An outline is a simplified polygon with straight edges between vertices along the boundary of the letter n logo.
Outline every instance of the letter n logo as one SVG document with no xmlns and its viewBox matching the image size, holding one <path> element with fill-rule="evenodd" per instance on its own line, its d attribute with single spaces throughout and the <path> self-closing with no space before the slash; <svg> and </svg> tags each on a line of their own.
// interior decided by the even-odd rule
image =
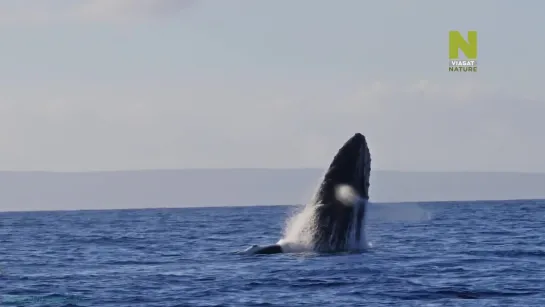
<svg viewBox="0 0 545 307">
<path fill-rule="evenodd" d="M 467 42 L 464 38 L 459 31 L 449 31 L 449 59 L 459 59 L 459 51 L 461 50 L 467 58 L 473 60 L 477 59 L 477 31 L 468 31 L 467 36 Z"/>
</svg>

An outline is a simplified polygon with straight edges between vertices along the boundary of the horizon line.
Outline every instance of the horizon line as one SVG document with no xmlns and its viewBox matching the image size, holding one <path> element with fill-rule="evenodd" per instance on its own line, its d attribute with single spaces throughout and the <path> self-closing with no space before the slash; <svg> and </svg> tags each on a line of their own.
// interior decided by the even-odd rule
<svg viewBox="0 0 545 307">
<path fill-rule="evenodd" d="M 42 213 L 51 212 L 63 212 L 86 211 L 117 211 L 140 210 L 156 210 L 191 209 L 207 209 L 230 208 L 266 207 L 303 206 L 305 205 L 300 203 L 301 204 L 269 204 L 225 205 L 206 205 L 202 206 L 192 205 L 176 207 L 157 207 L 113 208 L 109 208 L 95 209 L 91 208 L 71 209 L 54 209 L 18 210 L 10 210 L 4 211 L 0 210 L 0 214 L 9 213 L 21 213 L 38 212 Z M 468 205 L 472 203 L 495 203 L 499 202 L 508 203 L 513 203 L 523 201 L 531 201 L 536 202 L 545 201 L 545 198 L 516 198 L 512 199 L 503 199 L 459 200 L 414 201 L 380 202 L 374 202 L 370 201 L 369 204 L 384 205 L 405 205 L 409 204 L 424 205 L 446 205 L 450 203 L 463 204 Z"/>
</svg>

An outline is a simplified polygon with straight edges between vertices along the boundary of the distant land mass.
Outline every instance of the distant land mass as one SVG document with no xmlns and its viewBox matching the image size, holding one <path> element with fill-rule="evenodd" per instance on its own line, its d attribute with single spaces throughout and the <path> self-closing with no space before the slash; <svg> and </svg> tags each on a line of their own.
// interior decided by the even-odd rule
<svg viewBox="0 0 545 307">
<path fill-rule="evenodd" d="M 175 170 L 110 171 L 104 172 L 0 172 L 0 211 L 61 210 L 172 207 L 271 205 L 290 205 L 304 203 L 309 200 L 324 171 L 320 169 L 186 169 Z M 545 174 L 532 173 L 486 172 L 429 172 L 373 171 L 371 177 L 370 201 L 391 203 L 404 202 L 495 200 L 530 199 L 545 199 Z"/>
</svg>

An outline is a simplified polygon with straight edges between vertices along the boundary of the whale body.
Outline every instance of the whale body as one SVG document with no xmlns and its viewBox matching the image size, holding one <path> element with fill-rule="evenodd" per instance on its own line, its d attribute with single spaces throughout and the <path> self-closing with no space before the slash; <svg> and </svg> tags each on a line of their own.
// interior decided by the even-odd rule
<svg viewBox="0 0 545 307">
<path fill-rule="evenodd" d="M 313 206 L 313 211 L 311 241 L 312 249 L 317 252 L 336 252 L 345 251 L 351 248 L 353 244 L 360 245 L 364 239 L 363 229 L 369 195 L 371 164 L 371 157 L 366 138 L 360 133 L 356 133 L 340 148 L 324 175 L 312 200 L 307 206 Z M 285 252 L 280 243 L 264 246 L 254 245 L 247 249 L 246 253 L 257 254 L 272 254 Z"/>
</svg>

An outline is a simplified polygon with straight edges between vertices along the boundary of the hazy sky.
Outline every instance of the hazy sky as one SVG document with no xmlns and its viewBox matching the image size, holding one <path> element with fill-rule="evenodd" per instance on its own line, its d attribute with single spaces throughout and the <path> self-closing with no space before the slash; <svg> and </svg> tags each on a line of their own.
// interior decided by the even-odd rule
<svg viewBox="0 0 545 307">
<path fill-rule="evenodd" d="M 244 167 L 325 167 L 338 147 L 355 132 L 363 132 L 370 142 L 374 169 L 415 170 L 500 170 L 545 172 L 545 98 L 542 75 L 545 70 L 545 1 L 360 1 L 280 0 L 270 1 L 240 0 L 218 1 L 154 0 L 1 0 L 0 5 L 0 170 L 47 170 L 68 171 L 159 168 Z M 448 73 L 448 30 L 479 31 L 478 73 Z"/>
</svg>

